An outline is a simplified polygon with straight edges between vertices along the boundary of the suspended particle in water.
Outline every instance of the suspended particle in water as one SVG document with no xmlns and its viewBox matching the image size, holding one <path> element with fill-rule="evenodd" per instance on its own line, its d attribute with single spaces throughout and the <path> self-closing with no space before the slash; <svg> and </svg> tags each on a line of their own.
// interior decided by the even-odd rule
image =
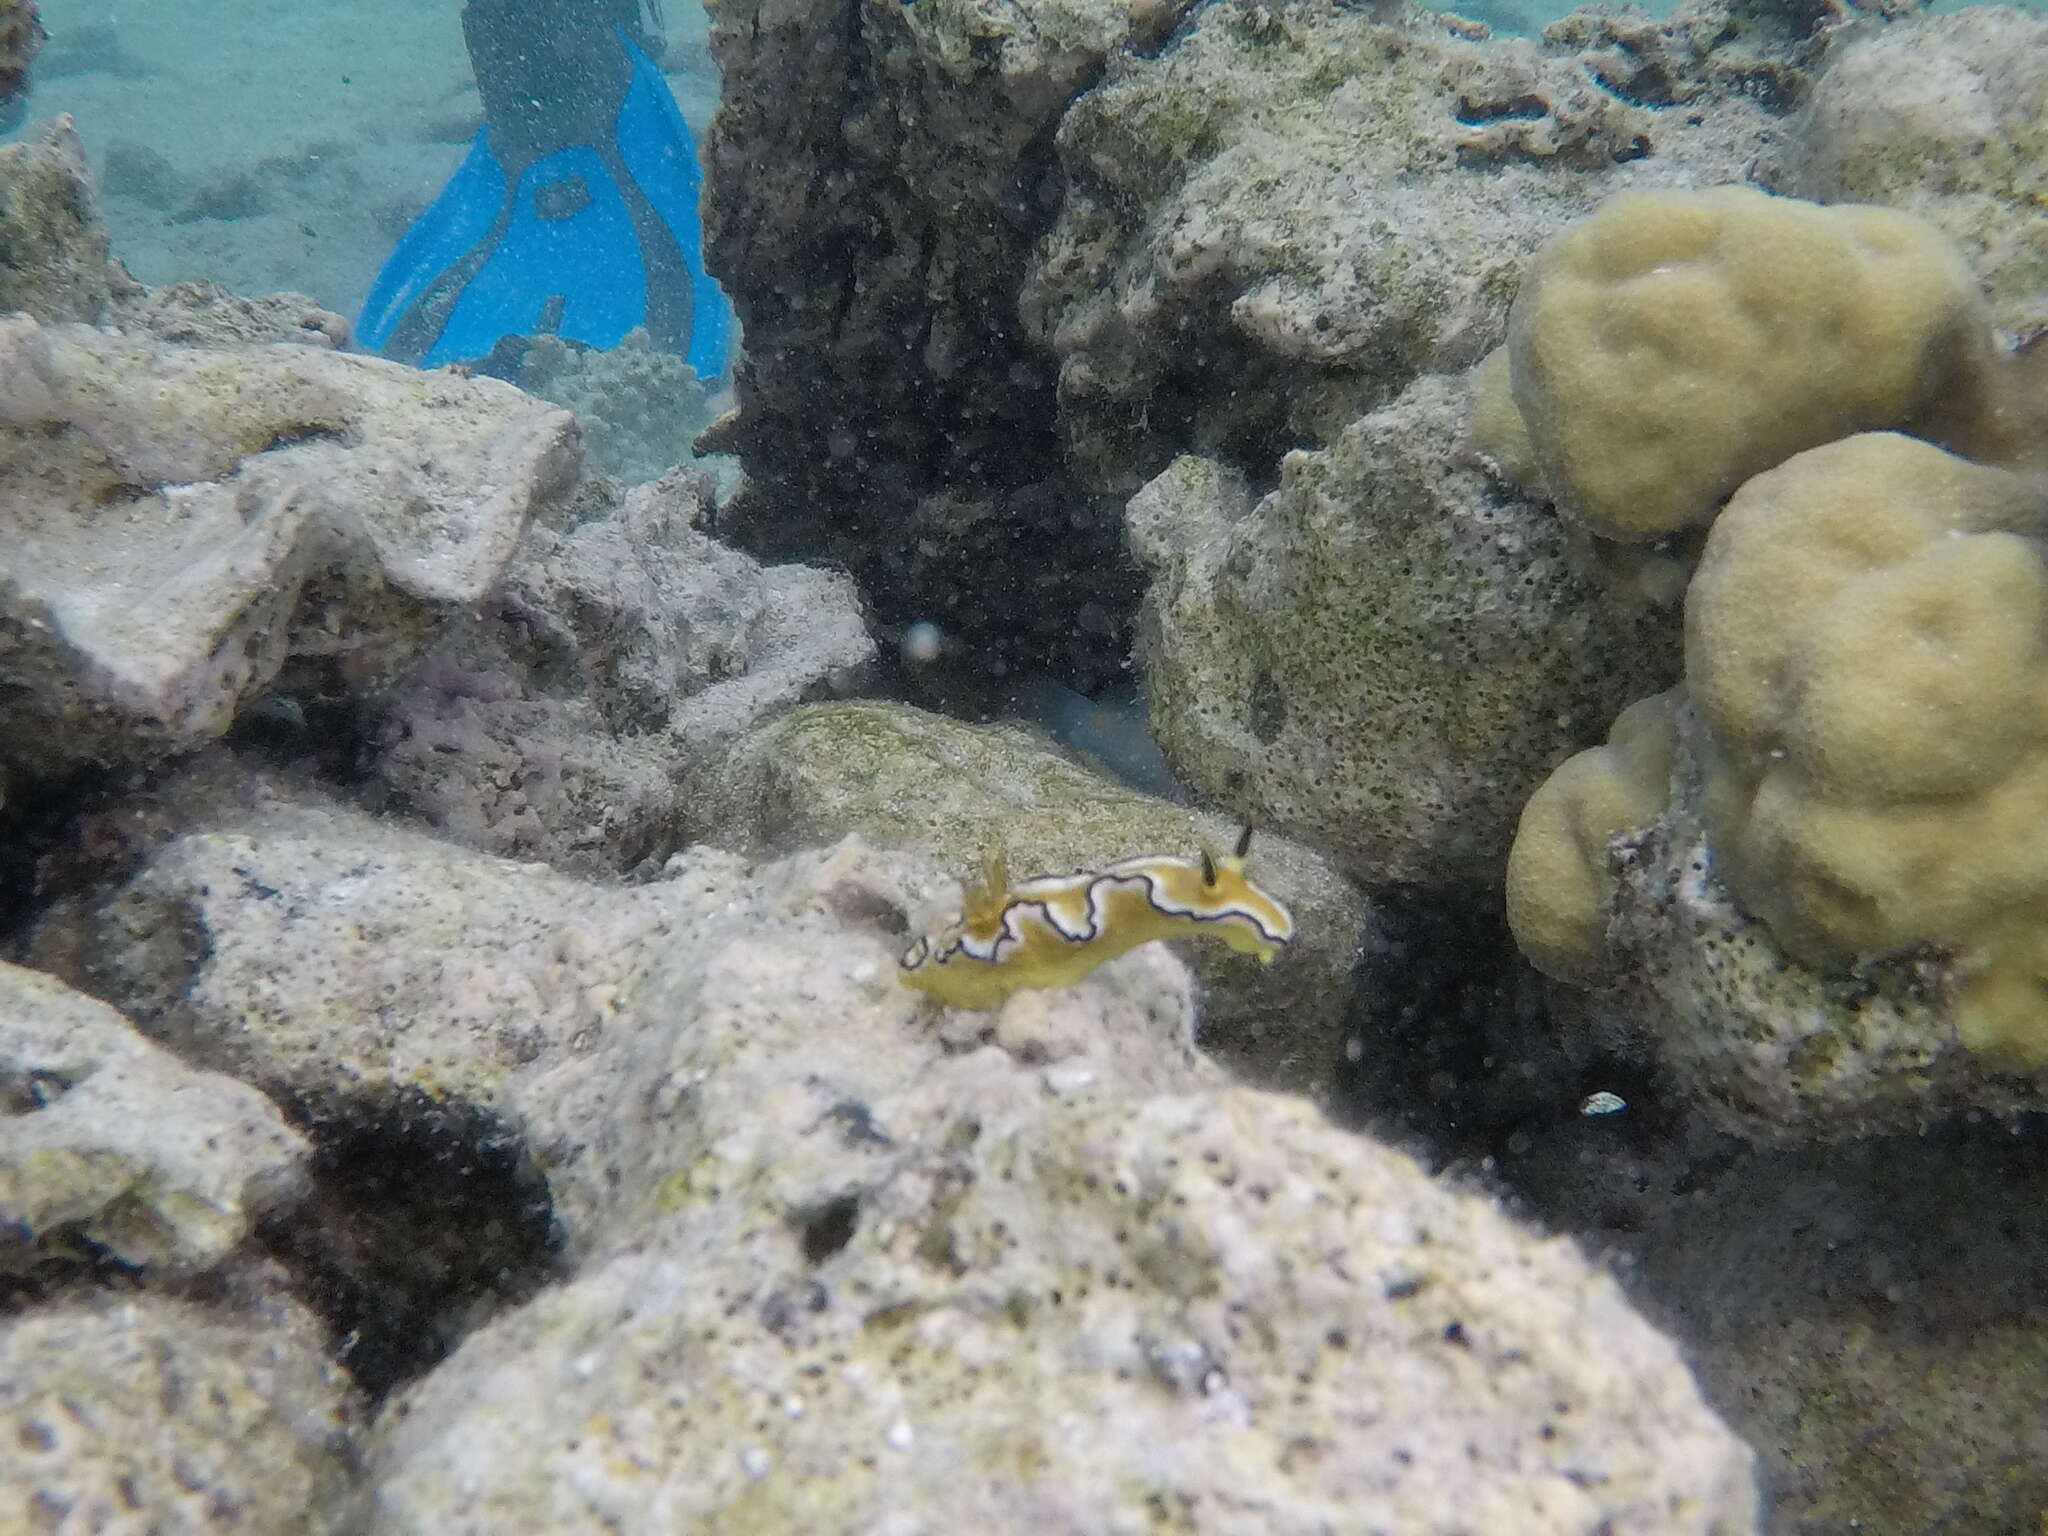
<svg viewBox="0 0 2048 1536">
<path fill-rule="evenodd" d="M 918 620 L 905 627 L 899 639 L 900 653 L 905 664 L 912 667 L 929 665 L 939 659 L 944 647 L 944 636 L 938 625 L 928 620 Z"/>
</svg>

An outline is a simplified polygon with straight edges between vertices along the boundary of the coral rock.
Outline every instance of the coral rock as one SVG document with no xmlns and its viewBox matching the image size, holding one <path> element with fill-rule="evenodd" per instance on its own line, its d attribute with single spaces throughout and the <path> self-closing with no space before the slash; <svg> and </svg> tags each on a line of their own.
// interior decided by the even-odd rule
<svg viewBox="0 0 2048 1536">
<path fill-rule="evenodd" d="M 0 1528 L 22 1532 L 48 1530 L 198 1532 L 231 1527 L 250 1536 L 323 1536 L 340 1530 L 351 1465 L 352 1392 L 344 1374 L 327 1360 L 319 1324 L 296 1303 L 268 1295 L 238 1309 L 211 1310 L 157 1295 L 66 1302 L 10 1319 L 0 1330 Z"/>
<path fill-rule="evenodd" d="M 0 747 L 0 768 L 30 777 L 179 751 L 223 733 L 244 705 L 271 687 L 355 694 L 385 684 L 418 656 L 443 622 L 478 601 L 510 557 L 535 505 L 558 489 L 577 464 L 574 420 L 492 380 L 469 380 L 301 346 L 199 351 L 20 317 L 0 320 L 0 662 L 10 694 L 11 727 Z"/>
<path fill-rule="evenodd" d="M 2048 230 L 2038 211 L 2048 196 L 2048 17 L 2019 8 L 1983 5 L 1944 15 L 1917 15 L 1845 40 L 1820 77 L 1788 162 L 1794 189 L 1821 202 L 1873 202 L 1918 215 L 1945 231 L 1965 251 L 2000 324 L 2020 330 L 2048 326 Z"/>
<path fill-rule="evenodd" d="M 1572 555 L 1559 520 L 1454 463 L 1468 395 L 1451 380 L 1431 379 L 1344 431 L 1330 447 L 1283 459 L 1278 488 L 1255 502 L 1236 478 L 1208 460 L 1180 459 L 1130 502 L 1132 544 L 1154 576 L 1143 611 L 1142 649 L 1159 743 L 1177 773 L 1196 790 L 1328 849 L 1360 880 L 1448 887 L 1497 882 L 1523 801 L 1549 769 L 1630 699 L 1669 684 L 1678 667 L 1668 619 L 1613 600 Z"/>
<path fill-rule="evenodd" d="M 800 566 L 765 567 L 707 537 L 696 524 L 710 511 L 710 485 L 701 475 L 679 470 L 601 510 L 589 488 L 575 527 L 536 522 L 487 603 L 452 627 L 382 708 L 372 773 L 387 795 L 464 843 L 504 856 L 537 859 L 580 873 L 619 873 L 668 856 L 702 820 L 694 810 L 699 774 L 732 740 L 798 700 L 851 691 L 873 653 L 857 593 L 845 576 Z"/>
<path fill-rule="evenodd" d="M 194 1070 L 142 1037 L 113 1010 L 40 973 L 0 964 L 0 1082 L 10 1102 L 0 1109 L 0 1263 L 24 1264 L 17 1246 L 36 1248 L 43 1257 L 62 1255 L 71 1239 L 81 1238 L 131 1266 L 190 1271 L 219 1263 L 247 1237 L 255 1220 L 301 1194 L 307 1146 L 258 1091 L 232 1079 Z"/>
<path fill-rule="evenodd" d="M 99 223 L 83 146 L 67 115 L 43 127 L 37 136 L 0 147 L 0 315 L 19 310 L 46 321 L 100 322 L 115 282 L 107 235 Z"/>
<path fill-rule="evenodd" d="M 28 69 L 45 37 L 33 0 L 0 0 L 0 108 L 4 108 L 26 88 Z"/>
<path fill-rule="evenodd" d="M 743 738 L 696 806 L 704 837 L 743 848 L 832 841 L 853 832 L 889 845 L 916 849 L 963 878 L 990 852 L 1006 852 L 1013 874 L 1066 871 L 1145 853 L 1194 853 L 1205 841 L 1223 849 L 1238 830 L 1227 821 L 1135 793 L 1071 762 L 1023 731 L 974 727 L 904 706 L 855 701 L 797 709 Z M 1307 1089 L 1326 1088 L 1340 1056 L 1345 998 L 1368 917 L 1367 904 L 1326 860 L 1284 836 L 1260 834 L 1251 852 L 1254 875 L 1293 908 L 1296 939 L 1269 968 L 1208 945 L 1184 945 L 1183 956 L 1205 984 L 1201 1044 L 1220 1059 L 1261 1082 Z M 949 890 L 920 916 L 957 915 L 958 892 Z"/>
</svg>

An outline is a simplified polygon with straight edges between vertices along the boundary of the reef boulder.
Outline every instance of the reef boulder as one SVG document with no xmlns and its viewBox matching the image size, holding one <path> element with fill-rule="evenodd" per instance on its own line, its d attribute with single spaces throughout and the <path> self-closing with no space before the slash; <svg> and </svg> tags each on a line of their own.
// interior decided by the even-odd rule
<svg viewBox="0 0 2048 1536">
<path fill-rule="evenodd" d="M 29 0 L 0 0 L 0 110 L 8 107 L 28 86 L 28 69 L 45 37 L 35 5 Z"/>
<path fill-rule="evenodd" d="M 2022 332 L 2048 326 L 2048 235 L 2038 210 L 2048 194 L 2048 16 L 2012 6 L 1984 5 L 1939 15 L 1921 14 L 1850 33 L 1822 71 L 1784 164 L 1790 190 L 1826 203 L 1875 203 L 1919 215 L 1963 247 L 2000 324 Z"/>
<path fill-rule="evenodd" d="M 99 323 L 111 299 L 117 272 L 109 260 L 109 240 L 97 217 L 84 148 L 70 117 L 60 117 L 21 141 L 0 146 L 0 259 L 0 315 L 19 310 L 41 319 Z"/>
<path fill-rule="evenodd" d="M 1471 398 L 1461 382 L 1433 377 L 1343 431 L 1329 447 L 1286 456 L 1275 489 L 1256 499 L 1240 479 L 1212 461 L 1181 458 L 1130 501 L 1131 541 L 1152 578 L 1141 614 L 1141 642 L 1156 737 L 1178 774 L 1200 793 L 1328 850 L 1361 881 L 1452 888 L 1497 882 L 1523 801 L 1555 762 L 1629 700 L 1668 684 L 1678 667 L 1669 617 L 1610 598 L 1597 576 L 1571 554 L 1564 526 L 1543 508 L 1498 489 L 1476 468 L 1453 463 Z"/>
<path fill-rule="evenodd" d="M 75 325 L 43 325 L 20 314 L 0 321 L 0 668 L 10 699 L 10 728 L 0 746 L 0 772 L 27 779 L 171 754 L 223 734 L 246 704 L 266 691 L 357 695 L 388 683 L 412 663 L 443 624 L 484 595 L 512 554 L 535 506 L 573 477 L 579 460 L 574 419 L 494 381 L 433 374 L 308 346 L 196 349 Z"/>
<path fill-rule="evenodd" d="M 378 803 L 407 810 L 468 845 L 585 874 L 618 873 L 661 860 L 704 825 L 700 806 L 705 776 L 730 742 L 798 700 L 852 691 L 873 655 L 859 597 L 846 576 L 802 566 L 763 566 L 702 532 L 712 510 L 712 485 L 701 473 L 681 469 L 619 497 L 592 484 L 568 507 L 551 506 L 535 521 L 489 597 L 457 621 L 375 711 L 369 767 Z"/>
<path fill-rule="evenodd" d="M 98 1252 L 136 1270 L 190 1274 L 217 1265 L 248 1239 L 258 1218 L 288 1207 L 304 1194 L 307 1145 L 263 1095 L 240 1081 L 192 1069 L 141 1035 L 113 1010 L 36 971 L 0 963 L 0 1210 L 0 1265 L 17 1274 Z"/>
<path fill-rule="evenodd" d="M 488 1320 L 472 1297 L 467 1340 L 383 1407 L 361 1479 L 382 1531 L 582 1532 L 627 1519 L 670 1527 L 744 1519 L 774 1529 L 868 1527 L 892 1511 L 933 1527 L 970 1519 L 995 1532 L 1117 1526 L 1169 1507 L 1205 1531 L 1304 1529 L 1365 1516 L 1402 1530 L 1505 1523 L 1526 1531 L 1749 1532 L 1756 1506 L 1750 1453 L 1701 1402 L 1683 1362 L 1599 1266 L 1298 1100 L 1235 1087 L 1195 1048 L 1196 990 L 1184 966 L 1160 945 L 1122 956 L 1070 990 L 1014 999 L 992 1030 L 960 1031 L 893 976 L 905 929 L 941 876 L 929 863 L 850 841 L 768 862 L 698 847 L 644 885 L 606 888 L 464 850 L 330 806 L 252 795 L 247 784 L 203 807 L 136 873 L 49 915 L 37 953 L 74 962 L 186 1058 L 289 1092 L 324 1138 L 406 1102 L 427 1123 L 486 1126 L 492 1156 L 516 1155 L 538 1173 L 561 1234 L 560 1282 Z M 469 1168 L 487 1152 L 454 1136 L 425 1159 Z M 135 1439 L 161 1441 L 154 1393 L 137 1397 Z"/>
<path fill-rule="evenodd" d="M 746 327 L 746 355 L 736 370 L 737 411 L 702 442 L 746 457 L 749 480 L 724 511 L 719 535 L 763 558 L 820 561 L 851 570 L 887 625 L 932 620 L 987 666 L 1010 662 L 1084 687 L 1118 677 L 1133 576 L 1121 552 L 1114 503 L 1076 484 L 1059 457 L 1051 367 L 1017 322 L 1016 295 L 1060 200 L 1052 134 L 1071 101 L 1127 51 L 1154 47 L 1172 26 L 1184 0 L 939 0 L 848 8 L 835 0 L 714 0 L 710 43 L 725 85 L 707 140 L 706 254 Z"/>
<path fill-rule="evenodd" d="M 319 1319 L 265 1282 L 252 1276 L 203 1302 L 151 1294 L 75 1296 L 9 1319 L 0 1329 L 0 1529 L 217 1530 L 227 1511 L 240 1531 L 318 1536 L 347 1529 L 341 1514 L 355 1458 L 352 1436 L 359 1404 L 348 1376 L 328 1359 Z"/>
<path fill-rule="evenodd" d="M 1201 453 L 1259 478 L 1286 445 L 1329 444 L 1354 419 L 1386 403 L 1420 374 L 1462 371 L 1498 340 L 1524 259 L 1548 236 L 1614 189 L 1731 177 L 1780 132 L 1778 112 L 1737 91 L 1703 92 L 1684 114 L 1656 112 L 1603 84 L 1571 47 L 1493 38 L 1463 20 L 1400 5 L 1360 8 L 1281 2 L 1204 5 L 1156 56 L 1129 59 L 1078 100 L 1058 129 L 1067 196 L 1021 298 L 1024 318 L 1057 359 L 1060 420 L 1069 450 L 1092 483 L 1128 494 L 1177 453 Z"/>
</svg>

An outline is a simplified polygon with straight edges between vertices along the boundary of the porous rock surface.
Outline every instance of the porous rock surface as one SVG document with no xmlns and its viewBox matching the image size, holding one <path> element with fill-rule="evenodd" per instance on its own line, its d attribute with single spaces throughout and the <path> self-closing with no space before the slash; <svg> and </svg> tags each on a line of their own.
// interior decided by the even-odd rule
<svg viewBox="0 0 2048 1536">
<path fill-rule="evenodd" d="M 752 1108 L 729 1096 L 692 1094 L 677 1140 L 702 1149 L 677 1179 L 672 1214 L 565 1286 L 486 1329 L 385 1417 L 371 1472 L 388 1532 L 653 1530 L 733 1521 L 765 1529 L 1169 1530 L 1223 1533 L 1371 1529 L 1738 1533 L 1754 1530 L 1747 1453 L 1699 1408 L 1674 1353 L 1564 1241 L 1532 1242 L 1482 1203 L 1430 1183 L 1406 1158 L 1331 1130 L 1305 1104 L 1239 1089 L 1129 1099 L 1104 1084 L 1063 1095 L 1051 1114 L 1029 1073 L 992 1051 L 957 1059 L 924 1081 L 862 1094 L 857 1125 L 827 1103 L 851 1084 L 844 1041 L 826 1053 L 830 1082 L 803 1095 L 814 1129 L 798 1142 L 762 1141 Z M 685 1045 L 676 1074 L 705 1058 Z"/>
<path fill-rule="evenodd" d="M 1565 1114 L 1506 1149 L 1499 1163 L 1540 1218 L 1602 1251 L 1647 1315 L 1682 1339 L 1706 1396 L 1756 1447 L 1773 1536 L 1818 1536 L 1841 1531 L 1999 1536 L 2032 1529 L 2048 1500 L 2048 1425 L 2038 1408 L 2048 1390 L 2048 1311 L 2039 1304 L 2039 1276 L 2048 1257 L 2048 1160 L 2026 1121 L 1975 1115 L 1917 1132 L 1816 1145 L 1766 1146 L 1716 1133 L 1657 1095 L 1630 1089 L 1628 1108 L 1606 1115 Z"/>
<path fill-rule="evenodd" d="M 700 531 L 711 506 L 710 482 L 686 469 L 633 490 L 617 503 L 596 489 L 536 520 L 489 599 L 445 636 L 393 693 L 380 712 L 372 771 L 385 798 L 470 846 L 585 873 L 620 872 L 665 857 L 705 820 L 695 810 L 702 771 L 739 734 L 803 698 L 852 690 L 873 653 L 853 584 L 842 575 L 800 566 L 764 567 Z"/>
<path fill-rule="evenodd" d="M 852 701 L 793 709 L 742 738 L 688 807 L 697 837 L 750 852 L 831 843 L 853 832 L 883 846 L 915 850 L 961 882 L 973 878 L 989 853 L 1002 852 L 1013 878 L 1094 867 L 1131 855 L 1227 849 L 1240 829 L 1229 821 L 1137 793 L 1073 762 L 1025 730 L 977 727 L 909 707 L 873 701 Z M 1256 1082 L 1317 1092 L 1327 1088 L 1342 1051 L 1345 1006 L 1370 912 L 1365 900 L 1325 859 L 1286 837 L 1260 833 L 1252 845 L 1250 873 L 1291 907 L 1297 936 L 1269 968 L 1212 943 L 1185 942 L 1176 948 L 1204 984 L 1200 1042 L 1203 1048 Z M 914 915 L 920 929 L 959 914 L 959 887 L 949 883 Z"/>
<path fill-rule="evenodd" d="M 1728 180 L 1781 131 L 1778 111 L 1734 90 L 1704 92 L 1682 112 L 1652 112 L 1600 81 L 1572 45 L 1488 40 L 1467 22 L 1400 6 L 1358 8 L 1244 2 L 1204 7 L 1157 57 L 1129 61 L 1081 99 L 1061 123 L 1057 144 L 1069 181 L 1066 200 L 1021 300 L 1027 320 L 1059 359 L 1058 402 L 1068 446 L 1096 483 L 1129 492 L 1179 451 L 1214 456 L 1258 477 L 1287 444 L 1323 443 L 1424 372 L 1465 368 L 1498 340 L 1527 255 L 1548 235 L 1621 187 Z"/>
<path fill-rule="evenodd" d="M 1198 458 L 1180 458 L 1130 501 L 1131 542 L 1152 578 L 1142 610 L 1141 639 L 1156 738 L 1180 775 L 1199 792 L 1330 851 L 1359 880 L 1447 887 L 1497 882 L 1523 802 L 1552 766 L 1629 700 L 1668 684 L 1679 664 L 1670 615 L 1616 598 L 1568 547 L 1564 526 L 1542 507 L 1500 490 L 1476 469 L 1446 462 L 1469 411 L 1469 391 L 1458 381 L 1431 378 L 1341 433 L 1328 448 L 1287 455 L 1275 490 L 1258 499 L 1227 467 Z"/>
<path fill-rule="evenodd" d="M 716 858 L 700 878 L 606 892 L 538 865 L 494 859 L 355 813 L 281 797 L 263 786 L 230 798 L 195 773 L 186 805 L 167 792 L 163 819 L 183 827 L 124 884 L 57 906 L 37 929 L 33 961 L 72 975 L 119 1004 L 182 1058 L 237 1077 L 296 1104 L 314 1125 L 366 1117 L 410 1094 L 513 1118 L 529 1103 L 541 1121 L 531 1139 L 573 1145 L 607 1122 L 617 1060 L 592 1080 L 591 1051 L 691 903 L 711 900 L 735 872 Z M 576 1231 L 600 1178 L 587 1157 L 554 1172 L 556 1206 Z M 609 1036 L 615 1052 L 655 1022 L 628 1013 L 628 1039 Z"/>
<path fill-rule="evenodd" d="M 1691 108 L 1747 98 L 1775 117 L 1805 102 L 1839 32 L 1852 22 L 1870 18 L 1871 12 L 1836 3 L 1812 7 L 1746 5 L 1737 0 L 1683 0 L 1661 19 L 1640 8 L 1589 6 L 1567 12 L 1542 28 L 1543 41 L 1552 48 L 1572 52 L 1595 80 L 1624 101 L 1649 108 L 1687 107 L 1686 126 L 1706 126 L 1689 120 Z"/>
<path fill-rule="evenodd" d="M 1549 511 L 1471 473 L 1466 392 L 1453 381 L 1500 338 L 1529 252 L 1614 191 L 1733 178 L 1783 134 L 1821 23 L 1744 23 L 1708 6 L 1631 32 L 1628 47 L 1662 52 L 1664 85 L 1609 68 L 1623 44 L 1598 24 L 1536 43 L 1486 40 L 1466 24 L 1417 11 L 1239 4 L 1204 7 L 1156 57 L 1129 61 L 1074 105 L 1056 141 L 1069 179 L 1066 203 L 1021 299 L 1026 319 L 1059 360 L 1059 412 L 1069 451 L 1095 484 L 1131 493 L 1126 526 L 1149 579 L 1138 622 L 1156 737 L 1180 779 L 1332 851 L 1358 879 L 1456 888 L 1496 880 L 1522 801 L 1560 757 L 1599 732 L 1617 707 L 1676 678 L 1675 644 L 1641 599 L 1670 596 L 1657 569 L 1605 571 L 1573 548 Z M 1741 90 L 1770 60 L 1783 69 L 1779 93 Z"/>
<path fill-rule="evenodd" d="M 43 126 L 34 136 L 0 147 L 0 280 L 0 315 L 19 310 L 43 319 L 98 323 L 110 301 L 115 270 L 109 260 L 109 240 L 96 215 L 84 148 L 71 119 L 64 115 Z"/>
<path fill-rule="evenodd" d="M 894 955 L 936 872 L 853 841 L 764 865 L 698 848 L 649 885 L 606 890 L 311 804 L 277 801 L 186 832 L 123 887 L 51 917 L 41 937 L 190 1058 L 284 1088 L 307 1107 L 400 1089 L 491 1105 L 545 1173 L 563 1226 L 571 1278 L 488 1325 L 383 1411 L 367 1471 L 371 1530 L 554 1532 L 746 1523 L 769 1529 L 1116 1528 L 1162 1515 L 1186 1530 L 1302 1530 L 1367 1517 L 1393 1528 L 1746 1533 L 1755 1527 L 1749 1452 L 1702 1406 L 1676 1353 L 1566 1241 L 1526 1234 L 1485 1201 L 1429 1179 L 1407 1157 L 1330 1126 L 1304 1102 L 1233 1088 L 1195 1049 L 1192 980 L 1167 949 L 1148 946 L 1065 992 L 1023 995 L 994 1016 L 945 1014 L 894 981 Z"/>
<path fill-rule="evenodd" d="M 709 433 L 704 446 L 744 454 L 749 477 L 718 533 L 767 558 L 820 560 L 852 570 L 891 624 L 929 618 L 993 657 L 1011 656 L 1070 680 L 1114 677 L 1123 645 L 1114 623 L 1075 624 L 1091 603 L 1112 617 L 1129 611 L 1131 573 L 1120 553 L 1113 505 L 1076 487 L 1058 461 L 1049 366 L 1018 327 L 1015 296 L 1061 193 L 1049 139 L 1064 110 L 1122 48 L 1154 45 L 1181 9 L 1176 0 L 947 0 L 849 9 L 833 0 L 716 0 L 710 42 L 725 85 L 707 140 L 706 254 L 746 328 L 746 354 L 736 370 L 738 414 Z"/>
<path fill-rule="evenodd" d="M 320 1536 L 343 1528 L 343 1498 L 352 1470 L 353 1391 L 345 1375 L 329 1361 L 318 1323 L 305 1309 L 264 1284 L 260 1276 L 236 1285 L 234 1295 L 211 1307 L 149 1294 L 91 1296 L 47 1306 L 0 1322 L 0 1527 L 10 1531 L 202 1533 L 230 1529 L 253 1536 Z"/>
<path fill-rule="evenodd" d="M 1784 171 L 1797 193 L 1826 202 L 1872 202 L 1912 212 L 1935 224 L 1962 246 L 2000 324 L 2021 332 L 2048 326 L 2048 235 L 2038 211 L 2048 192 L 2048 16 L 2008 6 L 1976 6 L 1943 15 L 1918 15 L 1852 33 L 1817 78 L 1799 133 L 1788 142 Z"/>
<path fill-rule="evenodd" d="M 172 1272 L 201 1270 L 223 1260 L 247 1238 L 256 1219 L 302 1194 L 307 1145 L 263 1095 L 235 1079 L 192 1069 L 142 1036 L 114 1010 L 39 972 L 0 963 L 0 1263 L 23 1271 L 39 1260 L 62 1259 L 79 1239 L 129 1266 Z"/>
<path fill-rule="evenodd" d="M 208 279 L 195 279 L 151 287 L 118 279 L 107 322 L 119 330 L 185 346 L 220 347 L 256 346 L 277 342 L 298 342 L 313 346 L 345 347 L 351 338 L 347 319 L 321 308 L 307 295 L 286 291 L 251 297 L 237 294 Z"/>
<path fill-rule="evenodd" d="M 1650 1312 L 1684 1337 L 1710 1399 L 1741 1422 L 1772 1488 L 1772 1529 L 1803 1535 L 1832 1529 L 1993 1536 L 2034 1527 L 2048 1502 L 2048 1425 L 2038 1408 L 2048 1390 L 2048 1319 L 2039 1303 L 2038 1278 L 2048 1260 L 2048 1229 L 2039 1218 L 2048 1183 L 2037 1143 L 1994 1118 L 1921 1133 L 1815 1148 L 1753 1150 L 1691 1166 L 1675 1187 L 1661 1188 L 1641 1238 L 1638 1296 Z"/>
<path fill-rule="evenodd" d="M 387 683 L 416 658 L 443 623 L 481 598 L 511 555 L 536 503 L 556 491 L 577 466 L 574 419 L 493 381 L 427 373 L 302 345 L 226 350 L 187 348 L 19 315 L 0 321 L 0 666 L 9 678 L 11 727 L 0 747 L 0 770 L 29 778 L 177 752 L 222 734 L 247 702 L 268 689 L 356 695 Z"/>
</svg>

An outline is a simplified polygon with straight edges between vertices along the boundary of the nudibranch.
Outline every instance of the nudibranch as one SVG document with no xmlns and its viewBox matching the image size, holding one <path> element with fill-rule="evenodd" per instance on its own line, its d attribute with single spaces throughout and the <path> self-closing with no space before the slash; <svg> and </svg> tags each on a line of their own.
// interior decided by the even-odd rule
<svg viewBox="0 0 2048 1536">
<path fill-rule="evenodd" d="M 1205 848 L 1196 858 L 1156 854 L 1132 857 L 1097 870 L 1008 882 L 1002 859 L 991 857 L 979 881 L 966 892 L 961 918 L 935 935 L 917 940 L 901 957 L 898 973 L 904 984 L 956 1007 L 992 1010 L 1018 989 L 1068 986 L 1109 960 L 1153 939 L 1206 935 L 1268 963 L 1293 936 L 1294 926 L 1288 907 L 1244 874 L 1252 827 L 1247 825 L 1231 855 L 1218 855 Z"/>
</svg>

